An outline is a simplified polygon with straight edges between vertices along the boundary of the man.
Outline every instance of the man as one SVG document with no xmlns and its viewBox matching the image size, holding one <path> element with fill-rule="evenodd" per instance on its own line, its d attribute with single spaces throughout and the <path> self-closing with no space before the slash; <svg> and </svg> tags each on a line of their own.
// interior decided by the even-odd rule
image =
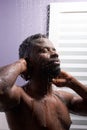
<svg viewBox="0 0 87 130">
<path fill-rule="evenodd" d="M 8 123 L 10 130 L 69 130 L 71 123 L 69 112 L 70 111 L 80 115 L 87 115 L 87 88 L 79 82 L 73 77 L 65 72 L 60 70 L 60 62 L 58 56 L 55 49 L 53 45 L 44 35 L 40 34 L 36 34 L 24 40 L 19 49 L 19 55 L 20 59 L 17 61 L 13 63 L 0 68 L 0 111 L 1 111 L 5 112 Z M 67 92 L 61 91 L 54 91 L 52 88 L 53 83 L 59 87 L 67 86 L 68 87 L 75 91 L 78 95 L 79 96 L 76 96 Z M 16 78 L 20 75 L 28 82 L 26 84 L 20 87 L 20 86 L 15 85 Z"/>
</svg>

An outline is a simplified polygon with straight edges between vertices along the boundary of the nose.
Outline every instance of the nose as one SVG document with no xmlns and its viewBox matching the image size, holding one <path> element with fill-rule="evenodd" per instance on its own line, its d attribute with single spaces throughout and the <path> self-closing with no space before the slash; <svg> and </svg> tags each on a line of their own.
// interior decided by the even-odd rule
<svg viewBox="0 0 87 130">
<path fill-rule="evenodd" d="M 59 56 L 57 52 L 55 51 L 51 51 L 50 59 L 51 58 L 58 58 Z"/>
</svg>

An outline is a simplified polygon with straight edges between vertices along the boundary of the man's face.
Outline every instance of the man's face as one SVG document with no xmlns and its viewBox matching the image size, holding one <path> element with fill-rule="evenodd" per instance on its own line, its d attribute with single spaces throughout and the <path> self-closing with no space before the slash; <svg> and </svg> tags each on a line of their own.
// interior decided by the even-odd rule
<svg viewBox="0 0 87 130">
<path fill-rule="evenodd" d="M 45 38 L 41 38 L 37 40 L 37 44 L 35 45 L 34 45 L 32 54 L 31 55 L 32 63 L 34 72 L 36 72 L 40 74 L 46 76 L 50 76 L 48 77 L 53 78 L 55 77 L 59 74 L 60 70 L 60 62 L 58 58 L 58 54 L 57 54 L 55 49 L 52 43 L 52 42 Z"/>
</svg>

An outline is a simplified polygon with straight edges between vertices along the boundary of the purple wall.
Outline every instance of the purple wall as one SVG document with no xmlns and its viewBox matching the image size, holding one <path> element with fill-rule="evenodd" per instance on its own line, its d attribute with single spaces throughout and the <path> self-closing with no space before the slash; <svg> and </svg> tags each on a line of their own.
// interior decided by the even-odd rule
<svg viewBox="0 0 87 130">
<path fill-rule="evenodd" d="M 0 66 L 2 66 L 6 64 L 10 63 L 18 59 L 18 49 L 19 45 L 22 41 L 23 40 L 29 35 L 37 33 L 45 33 L 46 35 L 47 21 L 47 6 L 52 2 L 73 2 L 73 1 L 77 2 L 84 1 L 86 2 L 87 0 L 0 0 Z"/>
</svg>

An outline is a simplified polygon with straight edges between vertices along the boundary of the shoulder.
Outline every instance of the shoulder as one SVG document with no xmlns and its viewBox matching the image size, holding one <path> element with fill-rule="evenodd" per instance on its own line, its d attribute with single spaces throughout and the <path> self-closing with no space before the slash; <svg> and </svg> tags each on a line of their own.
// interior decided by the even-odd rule
<svg viewBox="0 0 87 130">
<path fill-rule="evenodd" d="M 15 85 L 13 87 L 3 94 L 0 95 L 0 111 L 7 111 L 14 107 L 15 106 L 20 103 L 20 99 L 21 93 L 20 87 L 19 87 Z"/>
<path fill-rule="evenodd" d="M 71 102 L 74 96 L 73 94 L 65 91 L 57 90 L 59 91 L 55 91 L 53 92 L 55 96 L 56 94 L 56 98 L 57 96 L 64 104 L 68 106 Z"/>
</svg>

